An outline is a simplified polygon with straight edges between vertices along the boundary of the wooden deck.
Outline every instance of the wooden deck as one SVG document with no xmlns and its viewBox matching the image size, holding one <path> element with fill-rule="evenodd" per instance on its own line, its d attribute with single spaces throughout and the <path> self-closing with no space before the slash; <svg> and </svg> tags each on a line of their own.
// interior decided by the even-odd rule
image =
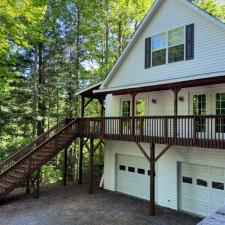
<svg viewBox="0 0 225 225">
<path fill-rule="evenodd" d="M 107 140 L 138 142 L 144 142 L 148 143 L 153 142 L 156 144 L 164 144 L 181 146 L 223 149 L 225 148 L 225 116 L 221 115 L 210 115 L 208 116 L 159 116 L 137 117 L 106 117 L 102 118 L 98 117 L 94 118 L 82 118 L 77 120 L 77 136 L 85 138 L 98 138 Z"/>
</svg>

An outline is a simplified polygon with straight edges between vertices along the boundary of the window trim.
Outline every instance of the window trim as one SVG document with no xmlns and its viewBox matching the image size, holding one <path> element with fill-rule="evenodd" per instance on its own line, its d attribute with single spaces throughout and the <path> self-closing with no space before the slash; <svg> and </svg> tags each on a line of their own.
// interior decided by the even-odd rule
<svg viewBox="0 0 225 225">
<path fill-rule="evenodd" d="M 152 39 L 151 44 L 151 60 L 149 69 L 150 68 L 156 67 L 158 66 L 162 66 L 170 64 L 177 63 L 181 62 L 188 61 L 185 56 L 186 56 L 186 27 L 188 24 L 187 25 L 183 25 L 183 26 L 176 27 L 167 31 L 154 34 L 150 35 L 152 36 L 148 36 L 145 38 L 150 38 Z M 177 29 L 179 28 L 183 28 L 184 30 L 184 59 L 176 62 L 169 62 L 169 48 L 171 47 L 175 47 L 180 45 L 182 44 L 177 45 L 169 46 L 169 42 L 168 37 L 169 32 L 173 30 Z M 157 65 L 153 66 L 153 52 L 156 52 L 154 51 L 153 50 L 153 38 L 155 35 L 162 34 L 162 33 L 166 33 L 166 48 L 161 48 L 157 50 L 167 49 L 166 50 L 166 63 L 164 64 Z"/>
<path fill-rule="evenodd" d="M 126 98 L 121 98 L 120 103 L 120 114 L 122 118 L 123 116 L 123 102 L 129 101 L 130 103 L 130 114 L 131 116 L 132 104 L 132 100 L 128 97 Z"/>
</svg>

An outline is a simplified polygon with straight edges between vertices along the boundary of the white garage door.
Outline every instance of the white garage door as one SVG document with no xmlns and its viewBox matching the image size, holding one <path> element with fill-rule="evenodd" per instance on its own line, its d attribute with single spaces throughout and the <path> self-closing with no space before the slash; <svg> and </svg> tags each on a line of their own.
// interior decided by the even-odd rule
<svg viewBox="0 0 225 225">
<path fill-rule="evenodd" d="M 190 164 L 186 163 L 180 163 L 180 189 L 179 193 L 180 205 L 180 209 L 193 213 L 204 216 L 208 215 L 212 212 L 218 209 L 225 204 L 225 192 L 224 188 L 225 178 L 225 169 L 223 168 L 206 166 Z"/>
<path fill-rule="evenodd" d="M 117 157 L 117 163 L 116 167 L 117 173 L 117 177 L 116 181 L 117 191 L 123 193 L 141 198 L 149 200 L 150 198 L 150 184 L 149 167 L 149 163 L 145 158 L 141 157 L 135 157 L 126 155 L 122 155 L 118 154 Z"/>
</svg>

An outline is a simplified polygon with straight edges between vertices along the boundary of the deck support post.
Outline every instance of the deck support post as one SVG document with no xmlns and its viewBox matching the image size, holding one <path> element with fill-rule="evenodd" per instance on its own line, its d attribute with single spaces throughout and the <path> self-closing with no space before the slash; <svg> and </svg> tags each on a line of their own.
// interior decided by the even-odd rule
<svg viewBox="0 0 225 225">
<path fill-rule="evenodd" d="M 90 139 L 90 144 L 89 159 L 89 189 L 88 193 L 91 194 L 93 193 L 93 175 L 94 159 L 94 140 L 92 136 Z"/>
<path fill-rule="evenodd" d="M 32 175 L 31 175 L 27 178 L 26 189 L 26 193 L 30 195 L 31 189 L 33 189 L 34 195 L 35 198 L 39 198 L 40 193 L 40 189 L 41 175 L 41 170 L 40 168 Z"/>
<path fill-rule="evenodd" d="M 30 177 L 28 175 L 26 183 L 26 194 L 29 194 L 30 192 L 30 187 L 29 189 L 30 183 Z"/>
<path fill-rule="evenodd" d="M 176 87 L 172 89 L 174 93 L 174 116 L 175 116 L 174 120 L 173 133 L 174 139 L 178 138 L 177 137 L 177 123 L 178 107 L 178 92 L 179 92 L 181 88 L 180 87 Z"/>
<path fill-rule="evenodd" d="M 154 216 L 155 214 L 155 143 L 151 142 L 150 145 L 150 216 Z"/>
<path fill-rule="evenodd" d="M 41 171 L 40 168 L 37 172 L 37 177 L 36 186 L 37 184 L 36 193 L 36 198 L 39 198 L 40 194 L 40 175 Z"/>
<path fill-rule="evenodd" d="M 133 93 L 131 94 L 132 98 L 132 106 L 131 110 L 132 122 L 132 136 L 136 135 L 135 134 L 135 117 L 134 119 L 135 115 L 135 104 L 136 106 L 135 102 L 135 98 L 137 93 Z"/>
<path fill-rule="evenodd" d="M 82 184 L 83 166 L 83 153 L 84 141 L 82 137 L 80 137 L 80 145 L 79 160 L 79 171 L 78 184 Z M 85 105 L 84 96 L 81 96 L 81 101 L 80 116 L 82 118 L 84 118 L 84 113 Z"/>
<path fill-rule="evenodd" d="M 64 151 L 64 164 L 63 179 L 63 186 L 66 186 L 67 184 L 67 163 L 68 159 L 67 161 L 68 157 L 68 149 L 67 147 Z"/>
</svg>

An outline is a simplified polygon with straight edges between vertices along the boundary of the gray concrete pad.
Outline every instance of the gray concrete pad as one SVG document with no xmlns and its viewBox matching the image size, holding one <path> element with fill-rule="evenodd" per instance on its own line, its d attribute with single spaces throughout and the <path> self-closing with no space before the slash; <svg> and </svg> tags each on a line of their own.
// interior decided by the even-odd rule
<svg viewBox="0 0 225 225">
<path fill-rule="evenodd" d="M 121 194 L 95 188 L 94 194 L 91 195 L 87 193 L 87 187 L 84 185 L 69 184 L 67 187 L 63 187 L 59 184 L 55 184 L 41 187 L 40 199 L 35 199 L 30 195 L 28 196 L 24 194 L 25 190 L 23 189 L 18 189 L 7 198 L 6 201 L 0 204 L 0 225 L 145 225 L 193 225 L 199 222 L 202 219 L 191 215 L 160 207 L 156 208 L 157 215 L 154 217 L 149 217 L 148 202 Z"/>
</svg>

